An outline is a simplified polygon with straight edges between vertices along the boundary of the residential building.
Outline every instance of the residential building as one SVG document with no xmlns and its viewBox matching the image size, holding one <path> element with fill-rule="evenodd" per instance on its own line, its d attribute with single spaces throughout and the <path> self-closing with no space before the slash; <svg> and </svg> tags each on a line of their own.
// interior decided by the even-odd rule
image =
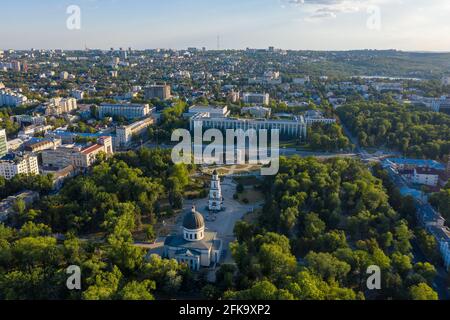
<svg viewBox="0 0 450 320">
<path fill-rule="evenodd" d="M 113 104 L 103 103 L 98 107 L 99 117 L 103 119 L 108 116 L 120 116 L 129 119 L 133 119 L 142 118 L 148 116 L 151 112 L 155 110 L 155 108 L 150 108 L 148 104 Z"/>
<path fill-rule="evenodd" d="M 121 126 L 116 128 L 116 136 L 115 143 L 117 147 L 122 148 L 127 147 L 131 144 L 133 136 L 139 136 L 145 133 L 149 126 L 153 125 L 155 121 L 153 117 L 149 117 L 139 121 L 126 126 Z"/>
<path fill-rule="evenodd" d="M 430 187 L 435 187 L 438 185 L 439 181 L 439 177 L 440 171 L 437 170 L 432 168 L 423 167 L 419 167 L 414 169 L 414 172 L 413 183 L 423 185 L 432 186 Z"/>
<path fill-rule="evenodd" d="M 45 125 L 46 123 L 46 118 L 43 116 L 37 116 L 29 115 L 23 114 L 25 115 L 17 115 L 13 117 L 16 122 L 21 126 L 25 124 L 32 125 Z"/>
<path fill-rule="evenodd" d="M 292 83 L 298 85 L 304 85 L 310 82 L 310 77 L 308 76 L 304 76 L 306 77 L 298 78 L 293 78 Z"/>
<path fill-rule="evenodd" d="M 27 97 L 19 93 L 13 91 L 9 89 L 0 89 L 0 106 L 5 106 L 16 107 L 24 104 L 28 101 Z"/>
<path fill-rule="evenodd" d="M 85 95 L 84 91 L 80 90 L 73 90 L 71 94 L 73 98 L 74 98 L 78 100 L 79 100 L 83 99 Z"/>
<path fill-rule="evenodd" d="M 0 129 L 0 158 L 4 156 L 8 153 L 8 143 L 7 139 L 6 130 L 4 129 Z"/>
<path fill-rule="evenodd" d="M 8 144 L 8 150 L 9 152 L 13 152 L 17 151 L 23 146 L 24 142 L 25 141 L 19 138 L 17 138 L 15 139 L 10 140 L 6 143 Z M 0 143 L 1 145 L 1 141 L 0 139 Z"/>
<path fill-rule="evenodd" d="M 59 116 L 63 114 L 72 112 L 72 111 L 77 109 L 77 100 L 74 98 L 54 98 L 50 100 L 50 102 L 46 105 L 46 109 L 45 114 L 48 116 Z"/>
<path fill-rule="evenodd" d="M 166 100 L 171 98 L 171 88 L 169 85 L 163 84 L 165 85 L 153 85 L 146 88 L 145 87 L 144 93 L 145 99 L 153 99 Z"/>
<path fill-rule="evenodd" d="M 32 175 L 39 175 L 39 169 L 37 156 L 30 154 L 8 154 L 1 158 L 0 159 L 0 176 L 2 176 L 6 179 L 10 179 L 19 174 Z"/>
<path fill-rule="evenodd" d="M 39 141 L 31 141 L 30 143 L 26 143 L 25 147 L 25 151 L 36 153 L 46 150 L 50 149 L 54 149 L 62 144 L 62 141 L 59 139 L 39 139 Z"/>
<path fill-rule="evenodd" d="M 243 99 L 244 103 L 251 104 L 265 105 L 269 105 L 270 99 L 270 98 L 269 94 L 265 93 L 264 94 L 252 93 L 244 93 L 243 95 Z"/>
</svg>

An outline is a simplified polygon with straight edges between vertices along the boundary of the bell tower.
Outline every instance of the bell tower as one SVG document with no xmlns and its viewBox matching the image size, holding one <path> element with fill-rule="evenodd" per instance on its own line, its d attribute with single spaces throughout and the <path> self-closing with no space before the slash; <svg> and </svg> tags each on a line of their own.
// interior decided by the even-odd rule
<svg viewBox="0 0 450 320">
<path fill-rule="evenodd" d="M 211 185 L 209 197 L 209 210 L 212 211 L 221 211 L 222 207 L 223 200 L 222 196 L 220 180 L 219 176 L 216 170 L 214 170 L 211 181 Z"/>
</svg>

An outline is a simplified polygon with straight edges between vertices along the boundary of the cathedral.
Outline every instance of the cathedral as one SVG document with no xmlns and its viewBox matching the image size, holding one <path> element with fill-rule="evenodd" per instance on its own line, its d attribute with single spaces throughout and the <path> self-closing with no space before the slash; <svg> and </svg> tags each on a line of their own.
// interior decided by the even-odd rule
<svg viewBox="0 0 450 320">
<path fill-rule="evenodd" d="M 209 210 L 212 211 L 217 212 L 222 210 L 222 206 L 223 202 L 221 187 L 219 175 L 215 169 L 212 175 L 211 184 L 211 186 L 209 196 Z"/>
<path fill-rule="evenodd" d="M 220 261 L 222 250 L 222 241 L 217 238 L 217 233 L 208 231 L 205 230 L 205 224 L 203 216 L 193 206 L 192 210 L 185 215 L 183 221 L 183 229 L 182 234 L 167 237 L 164 243 L 164 248 L 163 257 L 176 260 L 181 263 L 185 263 L 189 266 L 191 270 L 197 271 L 202 267 L 209 267 Z"/>
</svg>

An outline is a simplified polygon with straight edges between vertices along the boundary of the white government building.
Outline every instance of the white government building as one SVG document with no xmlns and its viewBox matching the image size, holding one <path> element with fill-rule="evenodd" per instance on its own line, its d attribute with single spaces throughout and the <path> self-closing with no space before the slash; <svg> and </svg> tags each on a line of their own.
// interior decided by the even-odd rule
<svg viewBox="0 0 450 320">
<path fill-rule="evenodd" d="M 148 104 L 112 104 L 102 103 L 98 109 L 100 118 L 104 118 L 108 116 L 121 116 L 128 119 L 133 119 L 142 118 L 149 115 L 155 108 L 151 109 Z"/>
<path fill-rule="evenodd" d="M 241 129 L 245 131 L 251 129 L 259 130 L 264 129 L 270 130 L 272 129 L 276 129 L 280 130 L 280 136 L 289 136 L 293 137 L 306 138 L 307 134 L 307 124 L 303 117 L 297 117 L 292 120 L 280 120 L 258 119 L 221 118 L 217 118 L 211 117 L 209 113 L 200 113 L 191 118 L 190 123 L 190 130 L 193 131 L 195 127 L 201 127 L 205 129 L 213 128 L 222 130 L 231 129 L 238 130 L 236 129 Z"/>
</svg>

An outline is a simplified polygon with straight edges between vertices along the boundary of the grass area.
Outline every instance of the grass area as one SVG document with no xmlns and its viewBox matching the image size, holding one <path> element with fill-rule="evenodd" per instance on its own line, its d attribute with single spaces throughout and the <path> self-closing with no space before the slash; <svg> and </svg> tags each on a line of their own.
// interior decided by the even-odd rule
<svg viewBox="0 0 450 320">
<path fill-rule="evenodd" d="M 264 195 L 261 191 L 257 190 L 256 190 L 252 187 L 247 187 L 243 190 L 245 191 L 237 196 L 239 196 L 239 202 L 242 204 L 255 203 L 259 202 L 264 201 Z M 245 200 L 246 198 L 248 201 L 247 203 Z"/>
</svg>

